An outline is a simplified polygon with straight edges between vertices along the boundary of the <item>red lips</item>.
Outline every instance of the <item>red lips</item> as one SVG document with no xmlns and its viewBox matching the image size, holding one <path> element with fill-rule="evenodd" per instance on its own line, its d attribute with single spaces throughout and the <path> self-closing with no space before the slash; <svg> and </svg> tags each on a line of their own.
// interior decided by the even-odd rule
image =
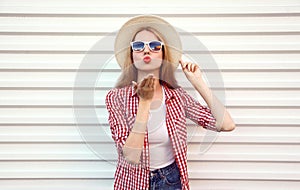
<svg viewBox="0 0 300 190">
<path fill-rule="evenodd" d="M 151 61 L 151 57 L 149 56 L 145 56 L 143 59 L 143 60 L 145 63 L 149 63 Z"/>
</svg>

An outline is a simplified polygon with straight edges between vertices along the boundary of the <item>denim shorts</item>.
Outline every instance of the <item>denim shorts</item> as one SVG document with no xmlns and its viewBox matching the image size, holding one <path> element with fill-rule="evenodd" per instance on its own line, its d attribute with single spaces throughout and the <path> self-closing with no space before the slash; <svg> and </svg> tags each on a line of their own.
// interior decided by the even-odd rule
<svg viewBox="0 0 300 190">
<path fill-rule="evenodd" d="M 150 185 L 149 190 L 181 190 L 182 188 L 180 178 L 180 173 L 177 165 L 175 161 L 171 164 L 163 168 L 155 170 L 150 172 Z"/>
</svg>

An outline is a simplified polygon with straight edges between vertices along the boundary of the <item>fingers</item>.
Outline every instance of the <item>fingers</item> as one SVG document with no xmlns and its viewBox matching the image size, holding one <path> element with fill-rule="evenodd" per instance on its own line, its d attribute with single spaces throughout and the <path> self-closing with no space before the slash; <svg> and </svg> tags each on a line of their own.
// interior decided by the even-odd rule
<svg viewBox="0 0 300 190">
<path fill-rule="evenodd" d="M 137 83 L 133 81 L 132 82 L 133 85 L 136 93 L 137 93 L 139 97 L 144 99 L 147 100 L 151 100 L 153 96 L 154 92 L 155 80 L 157 79 L 155 79 L 153 74 L 151 74 L 149 75 L 143 79 L 142 80 L 141 82 Z"/>
<path fill-rule="evenodd" d="M 150 81 L 148 87 L 153 88 L 154 88 L 155 80 L 154 75 L 152 74 L 149 75 L 151 76 Z"/>
<path fill-rule="evenodd" d="M 195 64 L 193 64 L 192 67 L 192 72 L 195 72 L 198 66 Z"/>
<path fill-rule="evenodd" d="M 147 80 L 146 79 L 148 78 L 144 78 L 140 83 L 139 87 L 141 87 L 145 86 L 145 84 Z"/>
<path fill-rule="evenodd" d="M 188 67 L 189 71 L 192 71 L 192 63 L 188 63 Z"/>
<path fill-rule="evenodd" d="M 151 82 L 149 86 L 151 89 L 154 88 L 155 80 L 155 78 L 152 78 Z"/>
<path fill-rule="evenodd" d="M 132 81 L 133 86 L 136 86 L 138 84 L 134 81 Z"/>
<path fill-rule="evenodd" d="M 149 86 L 153 78 L 153 76 L 149 76 L 151 77 L 148 77 L 144 80 L 146 81 L 144 86 L 146 87 L 150 87 Z"/>
<path fill-rule="evenodd" d="M 154 78 L 154 75 L 152 74 L 148 74 L 150 75 L 146 75 L 148 76 L 144 78 L 141 82 L 140 87 L 145 87 L 143 86 L 148 87 L 149 87 L 151 83 L 151 82 Z"/>
<path fill-rule="evenodd" d="M 145 86 L 149 86 L 150 79 L 153 78 L 153 74 L 150 74 L 142 80 L 140 85 L 141 87 Z"/>
<path fill-rule="evenodd" d="M 134 81 L 132 81 L 132 84 L 135 90 L 138 88 L 147 87 L 153 88 L 155 83 L 155 79 L 153 74 L 150 74 L 142 80 L 139 84 Z"/>
<path fill-rule="evenodd" d="M 136 92 L 138 85 L 135 81 L 132 81 L 132 84 L 134 88 L 134 92 L 135 90 Z"/>
<path fill-rule="evenodd" d="M 180 63 L 183 70 L 185 70 L 187 65 L 186 61 L 185 63 L 181 58 L 179 61 L 179 63 Z"/>
<path fill-rule="evenodd" d="M 197 64 L 189 62 L 186 62 L 181 59 L 180 58 L 179 62 L 181 65 L 183 70 L 187 70 L 186 69 L 188 70 L 186 71 L 195 72 L 197 68 L 199 68 Z"/>
</svg>

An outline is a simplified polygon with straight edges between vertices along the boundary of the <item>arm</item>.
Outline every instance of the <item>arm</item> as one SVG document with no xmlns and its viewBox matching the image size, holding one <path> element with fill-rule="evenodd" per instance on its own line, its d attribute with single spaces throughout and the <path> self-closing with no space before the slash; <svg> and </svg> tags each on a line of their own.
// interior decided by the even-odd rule
<svg viewBox="0 0 300 190">
<path fill-rule="evenodd" d="M 135 122 L 133 127 L 125 143 L 123 148 L 123 152 L 125 157 L 128 161 L 136 164 L 139 163 L 144 144 L 144 139 L 147 125 L 149 116 L 150 105 L 154 94 L 154 80 L 153 75 L 149 75 L 149 76 L 145 78 L 138 84 L 134 82 L 134 87 L 140 99 L 138 108 Z"/>
<path fill-rule="evenodd" d="M 148 117 L 149 117 L 150 103 L 146 101 L 140 101 L 138 107 L 136 118 L 134 125 L 123 147 L 123 153 L 125 157 L 128 161 L 132 163 L 137 164 L 139 163 L 141 154 L 143 149 L 145 133 L 147 125 Z"/>
<path fill-rule="evenodd" d="M 212 92 L 206 84 L 202 78 L 202 75 L 200 69 L 196 64 L 184 62 L 180 59 L 180 63 L 185 74 L 188 79 L 194 87 L 203 98 L 207 104 L 210 109 L 216 120 L 216 126 L 219 132 L 220 131 L 231 131 L 235 128 L 235 124 L 229 113 L 225 107 Z"/>
<path fill-rule="evenodd" d="M 138 164 L 140 160 L 141 153 L 143 149 L 145 133 L 148 120 L 148 115 L 151 101 L 149 101 L 150 97 L 152 100 L 151 94 L 151 90 L 154 91 L 152 87 L 151 79 L 144 79 L 139 85 L 135 83 L 135 86 L 137 93 L 140 97 L 136 118 L 133 126 L 131 132 L 129 132 L 125 117 L 125 111 L 121 101 L 119 101 L 120 97 L 115 93 L 111 90 L 107 95 L 106 100 L 106 104 L 109 115 L 109 122 L 113 138 L 117 146 L 118 153 L 123 155 L 130 163 Z"/>
</svg>

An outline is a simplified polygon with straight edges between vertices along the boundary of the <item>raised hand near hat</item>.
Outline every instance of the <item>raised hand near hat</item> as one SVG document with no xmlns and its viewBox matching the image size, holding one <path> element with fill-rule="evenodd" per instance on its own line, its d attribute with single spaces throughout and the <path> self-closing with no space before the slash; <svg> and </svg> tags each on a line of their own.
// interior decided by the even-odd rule
<svg viewBox="0 0 300 190">
<path fill-rule="evenodd" d="M 179 62 L 183 71 L 185 74 L 188 80 L 193 84 L 196 84 L 194 83 L 200 80 L 202 80 L 202 73 L 199 66 L 197 64 L 189 62 L 184 61 L 181 59 L 180 58 Z"/>
<path fill-rule="evenodd" d="M 213 93 L 202 78 L 202 74 L 200 69 L 198 65 L 193 63 L 187 62 L 186 62 L 181 59 L 179 62 L 181 65 L 182 69 L 185 74 L 187 78 L 198 92 L 203 98 L 212 112 L 212 113 L 216 120 L 216 126 L 218 131 L 230 131 L 234 129 L 235 128 L 235 124 L 228 111 L 225 107 L 218 99 Z"/>
<path fill-rule="evenodd" d="M 155 81 L 154 76 L 153 74 L 149 74 L 148 76 L 144 78 L 141 82 L 137 83 L 134 81 L 132 81 L 135 91 L 141 99 L 141 101 L 151 101 L 154 95 L 154 85 Z"/>
</svg>

